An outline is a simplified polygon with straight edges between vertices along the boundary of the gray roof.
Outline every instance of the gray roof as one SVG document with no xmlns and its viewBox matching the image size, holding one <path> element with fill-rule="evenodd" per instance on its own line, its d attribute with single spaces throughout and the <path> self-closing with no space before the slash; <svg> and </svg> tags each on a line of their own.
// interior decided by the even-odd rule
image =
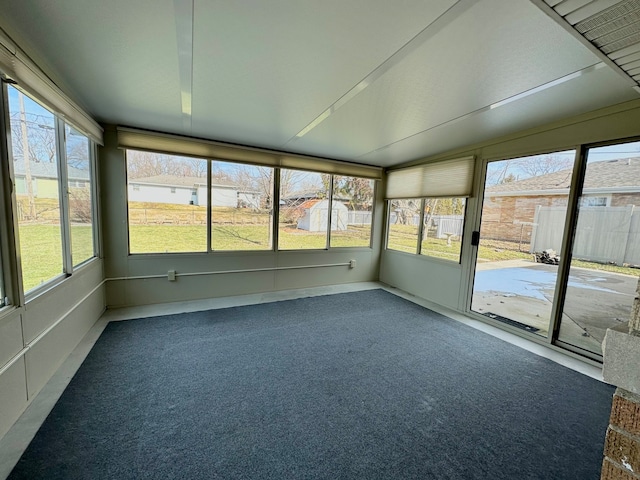
<svg viewBox="0 0 640 480">
<path fill-rule="evenodd" d="M 585 178 L 584 189 L 605 189 L 613 191 L 617 188 L 627 191 L 636 187 L 640 192 L 640 156 L 632 158 L 602 161 L 589 163 Z M 571 181 L 572 169 L 566 169 L 549 174 L 533 177 L 523 180 L 492 186 L 486 189 L 487 193 L 499 194 L 515 196 L 526 192 L 539 191 L 569 190 Z"/>
<path fill-rule="evenodd" d="M 57 163 L 37 162 L 32 161 L 30 164 L 30 169 L 32 177 L 37 178 L 44 178 L 57 179 L 58 177 Z M 80 169 L 69 166 L 68 169 L 68 176 L 69 180 L 78 180 L 89 181 L 90 177 L 89 170 Z M 14 175 L 17 177 L 23 177 L 26 175 L 25 166 L 21 158 L 14 161 L 13 165 Z"/>
<path fill-rule="evenodd" d="M 182 187 L 207 186 L 207 177 L 184 176 L 164 175 L 165 174 L 153 176 L 129 179 L 129 183 L 142 184 L 163 185 L 175 187 Z M 213 186 L 234 187 L 237 185 L 227 179 L 213 178 Z"/>
</svg>

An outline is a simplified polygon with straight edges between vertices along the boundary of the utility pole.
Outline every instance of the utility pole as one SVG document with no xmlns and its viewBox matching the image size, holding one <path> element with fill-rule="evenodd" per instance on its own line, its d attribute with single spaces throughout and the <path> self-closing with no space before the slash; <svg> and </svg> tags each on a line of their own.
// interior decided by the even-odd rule
<svg viewBox="0 0 640 480">
<path fill-rule="evenodd" d="M 18 95 L 20 111 L 20 118 L 22 141 L 23 159 L 25 170 L 25 180 L 28 199 L 28 219 L 32 220 L 36 220 L 36 211 L 34 194 L 33 189 L 33 184 L 30 165 L 30 158 L 28 136 L 26 117 L 24 102 L 24 96 L 22 92 L 18 91 Z"/>
</svg>

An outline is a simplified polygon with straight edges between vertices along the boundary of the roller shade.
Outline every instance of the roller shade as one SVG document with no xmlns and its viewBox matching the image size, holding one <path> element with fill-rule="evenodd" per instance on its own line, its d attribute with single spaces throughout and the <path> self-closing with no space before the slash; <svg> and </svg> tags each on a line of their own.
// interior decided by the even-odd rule
<svg viewBox="0 0 640 480">
<path fill-rule="evenodd" d="M 0 29 L 0 73 L 6 79 L 16 83 L 18 87 L 50 109 L 66 122 L 99 144 L 103 145 L 103 129 L 82 109 L 61 91 L 48 76 Z"/>
<path fill-rule="evenodd" d="M 382 175 L 382 168 L 378 167 L 284 153 L 255 148 L 243 147 L 201 139 L 161 133 L 125 127 L 117 127 L 118 148 L 140 150 L 177 155 L 228 161 L 233 162 L 301 170 L 309 170 L 324 173 L 368 178 L 376 180 L 380 179 Z"/>
<path fill-rule="evenodd" d="M 471 196 L 475 156 L 471 156 L 452 160 L 431 163 L 396 170 L 388 171 L 386 194 L 386 199 L 434 197 L 467 197 Z"/>
</svg>

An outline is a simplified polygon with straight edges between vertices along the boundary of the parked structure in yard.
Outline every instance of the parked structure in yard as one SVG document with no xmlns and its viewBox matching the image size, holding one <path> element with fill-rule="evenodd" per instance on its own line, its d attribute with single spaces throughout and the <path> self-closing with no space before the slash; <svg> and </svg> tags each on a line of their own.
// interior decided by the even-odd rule
<svg viewBox="0 0 640 480">
<path fill-rule="evenodd" d="M 314 199 L 306 201 L 299 205 L 298 209 L 301 210 L 302 216 L 298 219 L 297 228 L 309 231 L 326 231 L 327 219 L 329 207 L 329 200 Z M 349 220 L 347 207 L 342 202 L 333 201 L 331 212 L 331 231 L 342 231 L 347 230 L 348 219 Z"/>
</svg>

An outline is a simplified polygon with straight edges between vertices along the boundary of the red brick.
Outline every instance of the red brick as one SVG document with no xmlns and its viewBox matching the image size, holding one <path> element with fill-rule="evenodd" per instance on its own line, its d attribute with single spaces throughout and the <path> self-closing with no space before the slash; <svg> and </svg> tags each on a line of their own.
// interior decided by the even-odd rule
<svg viewBox="0 0 640 480">
<path fill-rule="evenodd" d="M 607 434 L 605 443 L 604 454 L 615 462 L 623 466 L 628 466 L 628 470 L 635 472 L 640 472 L 640 440 L 636 437 L 621 433 L 609 427 Z"/>
<path fill-rule="evenodd" d="M 627 471 L 617 466 L 607 459 L 604 459 L 601 474 L 601 480 L 636 480 L 639 478 Z"/>
<path fill-rule="evenodd" d="M 635 402 L 615 394 L 613 401 L 610 420 L 610 424 L 618 427 L 633 435 L 640 436 L 640 403 Z"/>
</svg>

